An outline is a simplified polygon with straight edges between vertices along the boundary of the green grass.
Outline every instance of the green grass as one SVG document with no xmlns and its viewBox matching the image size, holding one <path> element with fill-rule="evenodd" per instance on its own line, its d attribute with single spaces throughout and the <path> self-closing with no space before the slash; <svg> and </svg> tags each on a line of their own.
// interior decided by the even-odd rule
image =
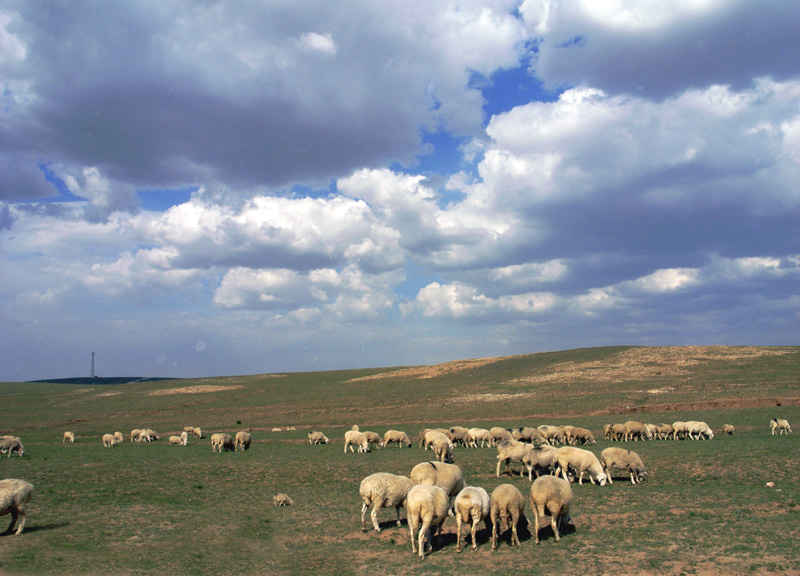
<svg viewBox="0 0 800 576">
<path fill-rule="evenodd" d="M 98 386 L 0 383 L 0 432 L 21 436 L 26 456 L 0 459 L 4 477 L 27 478 L 36 487 L 24 535 L 0 537 L 0 572 L 12 574 L 511 574 L 798 574 L 796 544 L 800 535 L 800 434 L 774 438 L 767 427 L 770 417 L 783 417 L 800 426 L 800 348 L 765 349 L 658 349 L 617 347 L 518 356 L 457 371 L 404 371 L 399 379 L 386 370 L 360 370 Z M 600 438 L 602 424 L 630 419 L 654 422 L 705 419 L 716 432 L 725 422 L 736 425 L 737 434 L 708 441 L 657 441 L 625 445 L 639 453 L 648 467 L 649 480 L 634 487 L 619 473 L 612 486 L 573 485 L 575 530 L 557 543 L 547 537 L 537 548 L 524 528 L 519 551 L 504 544 L 492 554 L 486 529 L 479 530 L 479 550 L 455 553 L 455 521 L 447 521 L 443 541 L 425 561 L 411 556 L 407 527 L 395 528 L 392 510 L 381 511 L 382 533 L 361 533 L 358 483 L 376 470 L 408 475 L 414 465 L 432 456 L 416 447 L 379 449 L 367 454 L 342 454 L 342 434 L 353 424 L 382 433 L 389 428 L 404 429 L 413 439 L 422 427 L 571 424 L 589 427 L 598 438 L 595 453 L 612 444 Z M 188 425 L 201 426 L 205 433 L 253 428 L 254 444 L 248 453 L 211 453 L 208 437 L 183 447 L 169 446 L 163 437 Z M 527 478 L 495 477 L 495 449 L 457 449 L 454 455 L 468 483 L 492 490 L 501 483 L 512 483 L 528 493 Z M 148 427 L 162 432 L 162 442 L 102 447 L 102 433 Z M 311 428 L 326 432 L 333 444 L 310 447 L 304 438 Z M 272 506 L 272 493 L 287 492 L 297 504 L 283 509 Z M 224 390 L 187 394 L 160 394 L 194 386 L 223 386 Z M 738 408 L 712 408 L 719 399 L 740 400 Z M 62 444 L 61 435 L 67 428 L 77 434 L 76 444 Z M 758 399 L 780 397 L 782 405 L 760 406 Z M 386 372 L 380 379 L 351 380 Z M 649 406 L 662 411 L 638 413 Z"/>
</svg>

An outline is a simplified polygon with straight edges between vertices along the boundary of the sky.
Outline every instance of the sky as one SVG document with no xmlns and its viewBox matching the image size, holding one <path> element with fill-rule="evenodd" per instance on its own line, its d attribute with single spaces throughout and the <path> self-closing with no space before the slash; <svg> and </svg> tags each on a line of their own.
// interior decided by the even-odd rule
<svg viewBox="0 0 800 576">
<path fill-rule="evenodd" d="M 497 0 L 408 3 L 389 1 L 88 1 L 0 0 L 0 382 L 89 375 L 92 351 L 98 376 L 198 377 L 426 364 L 458 359 L 610 345 L 800 345 L 800 3 L 793 0 Z"/>
</svg>

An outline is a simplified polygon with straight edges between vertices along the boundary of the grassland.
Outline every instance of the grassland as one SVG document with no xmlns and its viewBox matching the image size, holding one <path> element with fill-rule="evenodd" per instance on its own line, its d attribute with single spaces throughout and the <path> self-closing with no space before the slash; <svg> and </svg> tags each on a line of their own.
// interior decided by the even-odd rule
<svg viewBox="0 0 800 576">
<path fill-rule="evenodd" d="M 771 437 L 768 420 L 781 416 L 800 428 L 800 347 L 708 347 L 652 348 L 614 347 L 453 362 L 435 366 L 247 376 L 103 386 L 0 383 L 0 433 L 20 435 L 27 451 L 24 457 L 0 458 L 2 477 L 26 478 L 36 486 L 25 534 L 0 536 L 0 574 L 231 574 L 534 574 L 797 575 L 800 529 L 800 434 Z M 343 432 L 354 424 L 381 433 L 392 427 L 415 436 L 421 427 L 565 424 L 585 425 L 599 435 L 602 424 L 632 419 L 657 422 L 691 419 L 707 420 L 716 433 L 725 422 L 736 425 L 736 435 L 705 441 L 659 441 L 631 444 L 648 466 L 649 480 L 635 487 L 621 478 L 611 486 L 575 485 L 574 516 L 577 529 L 556 543 L 549 537 L 536 547 L 523 527 L 521 550 L 504 545 L 492 554 L 486 529 L 479 531 L 479 551 L 455 552 L 455 522 L 448 522 L 434 552 L 424 560 L 412 557 L 407 527 L 395 528 L 392 511 L 381 512 L 383 532 L 360 532 L 358 483 L 375 470 L 404 474 L 431 455 L 416 447 L 379 449 L 367 454 L 342 454 Z M 101 434 L 149 426 L 166 436 L 188 425 L 201 426 L 206 433 L 252 428 L 255 441 L 249 453 L 212 454 L 207 437 L 180 448 L 163 442 L 102 447 Z M 469 484 L 491 489 L 504 482 L 529 491 L 528 478 L 495 476 L 495 449 L 456 449 L 454 456 Z M 310 429 L 323 430 L 332 440 L 332 445 L 309 447 L 305 436 Z M 288 508 L 272 507 L 272 493 L 288 492 L 297 504 Z M 76 433 L 76 444 L 61 444 L 65 429 Z M 601 439 L 591 448 L 596 454 L 611 443 Z"/>
</svg>

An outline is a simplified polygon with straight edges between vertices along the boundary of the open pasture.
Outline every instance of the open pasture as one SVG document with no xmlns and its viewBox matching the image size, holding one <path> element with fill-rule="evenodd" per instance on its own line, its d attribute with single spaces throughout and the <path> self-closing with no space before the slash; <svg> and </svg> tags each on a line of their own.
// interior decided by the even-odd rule
<svg viewBox="0 0 800 576">
<path fill-rule="evenodd" d="M 25 446 L 24 458 L 0 456 L 3 478 L 24 478 L 36 486 L 24 534 L 0 536 L 0 574 L 512 574 L 800 574 L 797 562 L 800 537 L 800 349 L 739 347 L 634 348 L 614 347 L 457 362 L 438 366 L 232 377 L 107 386 L 0 383 L 0 433 L 20 436 Z M 393 509 L 379 512 L 382 531 L 361 533 L 359 483 L 365 476 L 378 471 L 407 475 L 415 464 L 433 458 L 415 442 L 421 427 L 536 426 L 542 424 L 571 424 L 590 428 L 597 439 L 594 454 L 611 444 L 638 451 L 647 466 L 648 479 L 635 487 L 618 471 L 613 486 L 575 485 L 572 512 L 576 527 L 556 543 L 548 529 L 541 530 L 542 543 L 537 547 L 524 524 L 520 526 L 521 549 L 512 549 L 505 541 L 491 553 L 491 533 L 480 524 L 477 549 L 456 553 L 455 521 L 449 518 L 432 554 L 422 560 L 412 555 L 407 526 L 395 527 Z M 601 437 L 603 424 L 631 420 L 655 423 L 694 419 L 708 422 L 716 436 L 707 441 L 608 442 Z M 527 498 L 531 485 L 526 477 L 495 476 L 496 448 L 456 448 L 453 455 L 467 483 L 491 491 L 501 483 L 514 483 Z M 389 429 L 405 430 L 414 442 L 413 448 L 377 448 L 366 454 L 342 453 L 344 434 L 353 424 L 382 434 Z M 210 434 L 252 428 L 253 444 L 248 452 L 211 453 Z M 166 439 L 187 426 L 200 426 L 205 438 L 190 438 L 187 446 L 170 446 Z M 130 444 L 130 430 L 146 426 L 161 433 L 161 442 Z M 769 419 L 786 417 L 796 432 L 787 436 L 771 436 Z M 310 446 L 305 438 L 310 430 L 321 430 L 332 440 L 330 445 Z M 103 448 L 103 433 L 123 432 L 124 444 Z M 287 492 L 296 504 L 274 508 L 272 494 Z M 722 436 L 721 426 L 729 423 L 737 427 L 734 436 Z M 66 429 L 75 432 L 76 443 L 61 443 Z"/>
</svg>

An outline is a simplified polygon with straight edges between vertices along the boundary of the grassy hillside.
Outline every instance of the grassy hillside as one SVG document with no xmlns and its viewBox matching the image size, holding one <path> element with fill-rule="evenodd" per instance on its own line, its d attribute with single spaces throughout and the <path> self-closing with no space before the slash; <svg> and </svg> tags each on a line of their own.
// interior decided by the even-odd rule
<svg viewBox="0 0 800 576">
<path fill-rule="evenodd" d="M 22 437 L 26 456 L 0 459 L 4 477 L 26 478 L 37 487 L 24 535 L 0 537 L 0 572 L 12 574 L 377 574 L 505 574 L 516 570 L 569 574 L 796 574 L 796 543 L 800 534 L 800 434 L 774 438 L 767 429 L 770 417 L 783 417 L 800 428 L 800 347 L 690 347 L 668 348 L 613 347 L 452 362 L 435 366 L 248 376 L 102 386 L 1 383 L 0 432 Z M 414 437 L 422 427 L 571 424 L 589 427 L 599 438 L 602 424 L 632 419 L 653 422 L 705 419 L 717 433 L 723 422 L 736 425 L 736 435 L 707 441 L 657 441 L 625 445 L 643 456 L 650 479 L 637 487 L 621 478 L 611 486 L 575 485 L 574 517 L 578 529 L 556 544 L 550 537 L 536 547 L 523 527 L 520 551 L 504 545 L 492 555 L 485 530 L 479 532 L 479 551 L 455 552 L 455 522 L 449 520 L 433 554 L 423 561 L 411 556 L 407 527 L 392 526 L 393 511 L 382 511 L 385 531 L 360 533 L 358 484 L 368 473 L 384 471 L 407 475 L 415 464 L 432 456 L 420 449 L 378 449 L 368 454 L 342 454 L 342 434 L 354 424 L 381 433 L 393 427 Z M 528 494 L 528 478 L 495 476 L 496 449 L 458 449 L 453 454 L 469 484 L 492 488 L 510 482 Z M 208 438 L 212 432 L 252 428 L 255 443 L 248 453 L 212 454 Z M 144 427 L 160 431 L 163 442 L 102 448 L 101 434 Z M 184 447 L 169 446 L 164 438 L 188 425 L 201 426 L 207 436 Z M 311 428 L 326 432 L 333 444 L 311 447 L 304 439 Z M 297 504 L 289 508 L 273 508 L 270 496 L 279 490 L 290 494 Z M 65 429 L 77 434 L 76 444 L 61 444 Z M 590 449 L 597 454 L 612 443 L 601 439 Z"/>
</svg>

